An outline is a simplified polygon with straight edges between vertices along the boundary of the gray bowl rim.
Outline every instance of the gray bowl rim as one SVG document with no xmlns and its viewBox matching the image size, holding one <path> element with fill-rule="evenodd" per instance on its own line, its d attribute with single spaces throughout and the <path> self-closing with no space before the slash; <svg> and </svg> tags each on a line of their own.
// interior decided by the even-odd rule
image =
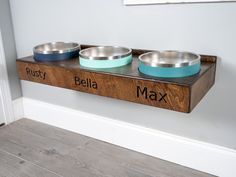
<svg viewBox="0 0 236 177">
<path fill-rule="evenodd" d="M 50 42 L 41 44 L 38 45 L 33 48 L 33 52 L 36 54 L 63 54 L 69 52 L 73 52 L 77 50 L 80 50 L 80 44 L 79 44 L 75 42 Z M 68 48 L 61 50 L 48 51 L 47 49 L 47 51 L 43 50 L 39 50 L 39 48 L 45 46 L 45 45 L 56 44 L 56 43 L 60 43 L 69 44 L 75 45 L 75 47 Z"/>
<path fill-rule="evenodd" d="M 84 58 L 82 59 L 95 60 L 109 60 L 120 59 L 126 57 L 130 55 L 132 55 L 132 49 L 127 47 L 117 46 L 100 46 L 96 47 L 91 47 L 84 49 L 79 52 L 79 57 Z M 128 52 L 126 52 L 123 54 L 112 56 L 104 57 L 106 56 L 100 57 L 88 56 L 83 54 L 84 51 L 90 50 L 96 48 L 105 48 L 108 47 L 119 48 L 128 49 Z"/>
<path fill-rule="evenodd" d="M 201 64 L 200 63 L 201 56 L 195 53 L 187 51 L 170 50 L 157 51 L 156 49 L 156 51 L 152 51 L 144 53 L 140 55 L 139 54 L 138 60 L 142 63 L 148 66 L 155 67 L 173 68 L 175 68 L 189 66 L 197 64 Z M 159 55 L 160 55 L 165 52 L 172 52 L 183 53 L 187 53 L 193 55 L 197 56 L 196 57 L 196 59 L 186 62 L 178 63 L 174 64 L 170 63 L 151 63 L 143 60 L 142 57 L 151 53 L 155 53 Z"/>
</svg>

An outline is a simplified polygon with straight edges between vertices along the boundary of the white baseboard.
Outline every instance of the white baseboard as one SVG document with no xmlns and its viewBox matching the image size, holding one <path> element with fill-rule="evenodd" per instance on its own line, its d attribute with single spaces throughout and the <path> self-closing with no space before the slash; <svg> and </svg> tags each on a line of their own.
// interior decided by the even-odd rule
<svg viewBox="0 0 236 177">
<path fill-rule="evenodd" d="M 55 126 L 85 135 L 91 137 L 107 142 L 130 149 L 159 158 L 179 164 L 198 170 L 213 174 L 222 177 L 235 177 L 236 173 L 236 151 L 231 149 L 190 139 L 143 127 L 120 121 L 115 120 L 76 110 L 27 98 L 23 98 L 24 116 L 28 118 Z"/>
<path fill-rule="evenodd" d="M 15 121 L 20 119 L 24 117 L 24 110 L 23 103 L 23 99 L 22 97 L 14 100 L 12 101 L 13 105 L 14 119 Z"/>
</svg>

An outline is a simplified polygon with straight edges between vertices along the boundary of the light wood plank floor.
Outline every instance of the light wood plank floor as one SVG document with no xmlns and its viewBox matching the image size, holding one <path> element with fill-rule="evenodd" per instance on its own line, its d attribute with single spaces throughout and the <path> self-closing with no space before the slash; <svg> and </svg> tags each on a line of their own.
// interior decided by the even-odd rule
<svg viewBox="0 0 236 177">
<path fill-rule="evenodd" d="M 91 138 L 51 126 L 27 119 L 22 119 L 7 126 L 0 127 L 0 177 L 214 177 L 211 175 L 201 172 L 172 163 L 166 161 L 129 150 Z"/>
</svg>

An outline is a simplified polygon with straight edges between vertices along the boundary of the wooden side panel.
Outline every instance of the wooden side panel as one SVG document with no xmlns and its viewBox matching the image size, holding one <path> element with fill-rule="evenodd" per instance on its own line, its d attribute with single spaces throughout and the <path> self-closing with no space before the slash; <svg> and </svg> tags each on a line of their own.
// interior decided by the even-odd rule
<svg viewBox="0 0 236 177">
<path fill-rule="evenodd" d="M 216 65 L 212 65 L 209 70 L 202 75 L 193 85 L 191 89 L 190 110 L 191 111 L 200 101 L 212 86 L 214 85 L 215 81 L 215 77 Z"/>
<path fill-rule="evenodd" d="M 61 67 L 57 66 L 44 64 L 36 63 L 25 62 L 21 60 L 17 60 L 18 71 L 20 79 L 65 88 L 71 89 L 94 94 L 104 96 L 115 98 L 148 105 L 183 112 L 189 112 L 190 105 L 189 104 L 190 94 L 189 87 L 167 83 L 161 83 L 157 81 L 148 81 L 141 78 L 133 78 L 125 76 L 114 75 L 103 73 L 92 72 L 87 70 L 72 68 Z"/>
</svg>

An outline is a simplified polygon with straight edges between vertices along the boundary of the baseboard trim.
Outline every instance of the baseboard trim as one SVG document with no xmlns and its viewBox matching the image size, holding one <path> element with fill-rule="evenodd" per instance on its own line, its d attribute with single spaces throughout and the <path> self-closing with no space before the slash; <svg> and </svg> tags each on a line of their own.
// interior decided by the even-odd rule
<svg viewBox="0 0 236 177">
<path fill-rule="evenodd" d="M 125 122 L 119 121 L 104 117 L 76 110 L 27 98 L 23 98 L 24 116 L 31 119 L 82 134 L 91 137 L 107 142 L 130 149 L 149 155 L 189 167 L 195 169 L 223 177 L 234 177 L 236 173 L 235 163 L 236 165 L 236 151 L 231 149 L 190 139 L 163 132 L 135 125 Z"/>
<path fill-rule="evenodd" d="M 24 117 L 24 112 L 23 101 L 23 97 L 19 97 L 21 98 L 18 98 L 14 100 L 13 99 L 12 106 L 13 104 L 14 119 L 15 121 L 20 119 Z"/>
</svg>

